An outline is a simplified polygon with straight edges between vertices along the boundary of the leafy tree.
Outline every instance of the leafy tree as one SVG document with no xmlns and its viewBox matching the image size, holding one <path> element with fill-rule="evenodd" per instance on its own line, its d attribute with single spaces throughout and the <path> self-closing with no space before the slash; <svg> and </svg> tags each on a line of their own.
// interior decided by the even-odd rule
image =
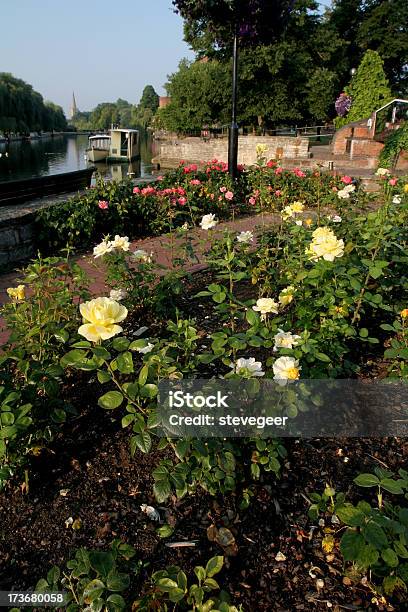
<svg viewBox="0 0 408 612">
<path fill-rule="evenodd" d="M 349 70 L 359 65 L 365 52 L 369 49 L 378 52 L 383 59 L 385 72 L 392 86 L 402 94 L 408 90 L 408 2 L 399 0 L 334 0 L 332 8 L 328 10 L 324 18 L 329 26 L 333 28 L 344 41 L 344 45 L 339 56 L 340 64 L 338 72 L 344 84 L 348 79 Z"/>
<path fill-rule="evenodd" d="M 150 109 L 154 115 L 159 106 L 159 97 L 152 85 L 146 85 L 143 91 L 141 99 L 139 105 L 140 108 L 146 109 Z"/>
<path fill-rule="evenodd" d="M 268 44 L 280 34 L 294 4 L 293 0 L 173 0 L 173 4 L 186 23 L 186 32 L 194 33 L 194 37 L 201 36 L 212 40 L 214 45 L 221 47 L 230 45 L 233 34 L 236 28 L 239 34 L 241 43 L 255 45 L 264 43 Z"/>
<path fill-rule="evenodd" d="M 356 121 L 361 119 L 368 118 L 372 112 L 379 108 L 393 97 L 389 85 L 388 80 L 384 73 L 383 62 L 380 56 L 376 51 L 368 50 L 365 54 L 349 86 L 346 91 L 351 96 L 352 100 L 351 108 L 346 118 L 348 122 Z"/>
<path fill-rule="evenodd" d="M 391 83 L 400 94 L 408 94 L 408 2 L 399 0 L 366 0 L 364 17 L 357 32 L 357 43 L 363 51 L 369 49 L 377 51 L 383 59 L 385 72 Z"/>
<path fill-rule="evenodd" d="M 32 88 L 32 86 L 8 73 L 0 73 L 0 130 L 6 133 L 14 132 L 23 134 L 32 131 L 50 130 L 55 129 L 62 130 L 66 128 L 66 122 L 64 114 L 61 108 L 51 103 L 45 104 L 41 95 Z"/>
<path fill-rule="evenodd" d="M 315 121 L 325 121 L 329 116 L 335 95 L 337 80 L 337 75 L 326 68 L 317 68 L 311 75 L 307 85 L 307 102 L 310 115 Z"/>
<path fill-rule="evenodd" d="M 182 60 L 176 73 L 170 76 L 166 88 L 167 92 L 171 99 L 169 104 L 158 111 L 159 120 L 169 131 L 184 132 L 199 130 L 206 124 L 212 124 L 219 121 L 226 123 L 227 117 L 225 109 L 228 105 L 230 94 L 229 76 L 228 67 L 215 60 L 191 62 Z"/>
</svg>

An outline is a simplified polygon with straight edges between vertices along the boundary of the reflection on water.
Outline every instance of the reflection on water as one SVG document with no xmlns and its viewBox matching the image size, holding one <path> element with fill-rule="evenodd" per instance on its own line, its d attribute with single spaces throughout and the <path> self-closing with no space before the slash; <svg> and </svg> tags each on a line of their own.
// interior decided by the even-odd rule
<svg viewBox="0 0 408 612">
<path fill-rule="evenodd" d="M 85 152 L 88 145 L 88 137 L 84 135 L 64 135 L 34 140 L 5 143 L 0 143 L 0 181 L 15 180 L 38 176 L 51 175 L 83 169 L 87 167 Z M 108 179 L 119 180 L 126 177 L 135 178 L 148 178 L 152 176 L 152 168 L 151 161 L 153 153 L 153 147 L 151 135 L 147 133 L 141 133 L 141 159 L 130 163 L 118 164 L 110 164 L 102 163 L 94 164 L 102 175 Z"/>
</svg>

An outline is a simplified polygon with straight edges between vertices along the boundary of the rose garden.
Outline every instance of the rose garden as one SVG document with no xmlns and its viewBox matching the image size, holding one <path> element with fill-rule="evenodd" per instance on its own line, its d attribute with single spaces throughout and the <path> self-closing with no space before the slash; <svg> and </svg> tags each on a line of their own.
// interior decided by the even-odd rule
<svg viewBox="0 0 408 612">
<path fill-rule="evenodd" d="M 5 296 L 0 311 L 0 607 L 4 591 L 16 593 L 8 608 L 36 610 L 46 604 L 69 611 L 164 611 L 226 612 L 331 610 L 404 611 L 408 600 L 408 447 L 407 443 L 408 319 L 408 100 L 402 99 L 406 88 L 406 30 L 396 2 L 358 3 L 358 10 L 339 0 L 323 15 L 315 2 L 174 0 L 171 4 L 184 21 L 184 35 L 197 57 L 192 63 L 184 59 L 169 80 L 163 108 L 152 86 L 146 86 L 139 107 L 122 100 L 73 116 L 73 130 L 103 130 L 91 122 L 123 115 L 164 136 L 162 147 L 173 161 L 182 145 L 192 156 L 143 181 L 131 178 L 108 180 L 97 172 L 91 187 L 29 212 L 36 255 L 0 277 Z M 25 83 L 4 72 L 0 76 L 0 127 L 9 134 L 20 98 L 4 110 L 7 86 L 43 106 L 42 98 Z M 195 150 L 225 146 L 225 159 L 197 160 Z M 296 126 L 304 121 L 318 124 L 313 141 Z M 286 122 L 294 133 L 281 141 L 279 128 Z M 66 125 L 63 110 L 47 102 L 52 111 Z M 189 397 L 178 413 L 172 400 Z"/>
</svg>

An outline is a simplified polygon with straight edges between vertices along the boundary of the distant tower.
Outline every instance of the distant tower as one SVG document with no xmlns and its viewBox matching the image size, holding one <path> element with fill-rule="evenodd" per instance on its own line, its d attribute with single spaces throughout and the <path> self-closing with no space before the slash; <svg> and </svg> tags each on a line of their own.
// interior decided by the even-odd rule
<svg viewBox="0 0 408 612">
<path fill-rule="evenodd" d="M 69 118 L 71 119 L 77 114 L 78 110 L 76 103 L 74 91 L 72 97 L 72 102 L 70 110 L 70 116 Z"/>
</svg>

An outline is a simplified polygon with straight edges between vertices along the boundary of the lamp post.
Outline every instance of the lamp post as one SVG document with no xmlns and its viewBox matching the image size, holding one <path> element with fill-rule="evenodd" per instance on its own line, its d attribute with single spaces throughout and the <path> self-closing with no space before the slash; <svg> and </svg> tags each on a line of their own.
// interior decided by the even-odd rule
<svg viewBox="0 0 408 612">
<path fill-rule="evenodd" d="M 232 101 L 231 124 L 229 132 L 228 153 L 228 170 L 231 177 L 235 179 L 237 175 L 238 140 L 237 108 L 238 71 L 238 33 L 236 25 L 234 30 L 233 49 L 232 81 Z"/>
<path fill-rule="evenodd" d="M 350 69 L 350 74 L 351 78 L 353 78 L 357 71 L 357 69 L 353 67 L 353 68 Z"/>
</svg>

